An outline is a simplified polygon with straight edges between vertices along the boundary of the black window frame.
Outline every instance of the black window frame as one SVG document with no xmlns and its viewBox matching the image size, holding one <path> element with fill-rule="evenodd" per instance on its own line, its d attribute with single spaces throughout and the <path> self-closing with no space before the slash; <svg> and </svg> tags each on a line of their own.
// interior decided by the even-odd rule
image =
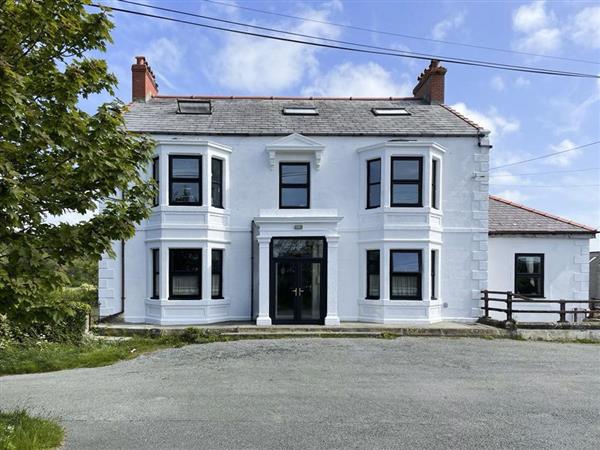
<svg viewBox="0 0 600 450">
<path fill-rule="evenodd" d="M 151 299 L 160 299 L 160 249 L 154 248 L 152 251 L 152 292 Z M 156 281 L 158 276 L 158 282 Z"/>
<path fill-rule="evenodd" d="M 390 300 L 423 300 L 422 295 L 422 273 L 423 269 L 422 260 L 422 250 L 418 249 L 391 249 L 390 252 L 389 272 L 390 276 L 389 284 L 390 290 Z M 417 294 L 414 296 L 401 296 L 392 294 L 393 278 L 395 274 L 405 276 L 415 276 L 417 279 Z M 393 272 L 393 257 L 394 253 L 416 253 L 418 256 L 419 272 Z"/>
<path fill-rule="evenodd" d="M 381 271 L 380 267 L 381 263 L 381 253 L 379 249 L 370 249 L 366 251 L 366 294 L 365 298 L 371 300 L 379 300 L 381 297 Z M 378 284 L 377 289 L 379 294 L 376 296 L 370 294 L 371 290 L 370 275 L 378 275 Z M 372 263 L 369 256 L 374 254 L 378 255 L 377 256 L 377 264 Z M 376 272 L 369 269 L 371 268 L 376 268 Z"/>
<path fill-rule="evenodd" d="M 176 206 L 202 206 L 203 193 L 202 182 L 202 155 L 169 155 L 169 205 Z M 199 202 L 174 202 L 172 198 L 173 192 L 173 183 L 198 183 Z M 197 178 L 185 178 L 173 177 L 173 159 L 194 159 L 198 160 L 198 168 L 199 170 Z"/>
<path fill-rule="evenodd" d="M 390 193 L 390 203 L 391 207 L 422 207 L 423 205 L 422 197 L 423 185 L 423 157 L 403 156 L 393 156 L 391 159 L 391 170 Z M 418 161 L 419 165 L 419 172 L 418 179 L 402 180 L 394 180 L 394 161 Z M 394 202 L 394 185 L 418 185 L 418 203 L 402 203 Z"/>
<path fill-rule="evenodd" d="M 375 158 L 367 161 L 367 194 L 366 209 L 372 209 L 381 207 L 381 192 L 382 171 L 381 158 Z M 379 161 L 379 182 L 371 182 L 371 164 Z M 370 205 L 371 194 L 370 196 L 372 187 L 377 185 L 379 188 L 379 196 L 377 205 Z"/>
<path fill-rule="evenodd" d="M 202 248 L 171 248 L 169 251 L 169 299 L 178 300 L 189 300 L 191 299 L 198 300 L 202 299 Z M 190 274 L 198 275 L 198 295 L 173 295 L 173 276 Z M 173 254 L 178 251 L 198 252 L 199 256 L 198 261 L 199 261 L 198 272 L 184 271 L 179 271 L 175 274 L 173 269 L 174 263 L 174 259 Z"/>
<path fill-rule="evenodd" d="M 430 255 L 430 272 L 431 294 L 431 300 L 437 300 L 437 292 L 436 288 L 437 278 L 437 262 L 438 258 L 437 254 L 437 250 L 431 250 Z"/>
<path fill-rule="evenodd" d="M 279 162 L 279 209 L 310 209 L 310 164 L 309 162 Z M 307 197 L 307 206 L 286 206 L 282 204 L 282 193 L 284 188 L 305 188 Z M 283 183 L 283 166 L 306 166 L 307 172 L 306 183 L 299 184 L 293 183 Z"/>
<path fill-rule="evenodd" d="M 223 267 L 224 249 L 216 249 L 212 248 L 211 251 L 211 299 L 223 299 Z M 213 285 L 214 279 L 212 278 L 216 275 L 219 275 L 218 294 L 213 294 Z M 216 254 L 220 254 L 219 261 L 217 268 L 215 265 L 215 261 L 214 257 Z"/>
<path fill-rule="evenodd" d="M 160 202 L 160 161 L 158 156 L 153 158 L 152 167 L 152 177 L 156 184 L 156 191 L 153 200 L 152 206 L 155 207 L 159 206 Z"/>
<path fill-rule="evenodd" d="M 438 189 L 438 182 L 439 164 L 439 160 L 433 157 L 431 161 L 432 166 L 431 175 L 431 207 L 434 209 L 439 210 Z"/>
<path fill-rule="evenodd" d="M 223 199 L 224 193 L 224 160 L 220 158 L 215 157 L 211 157 L 211 206 L 220 209 L 224 209 L 224 203 Z M 220 179 L 217 181 L 215 181 L 214 170 L 214 166 L 215 162 L 219 164 L 220 175 Z M 218 185 L 220 189 L 220 197 L 216 203 L 215 200 L 213 186 Z"/>
<path fill-rule="evenodd" d="M 544 282 L 545 268 L 545 254 L 541 253 L 516 253 L 514 260 L 514 293 L 525 296 L 531 298 L 545 298 Z M 518 261 L 519 257 L 540 257 L 540 274 L 532 274 L 518 273 L 517 271 Z M 530 278 L 539 278 L 540 293 L 532 295 L 530 294 L 522 294 L 518 292 L 518 277 L 520 276 Z"/>
</svg>

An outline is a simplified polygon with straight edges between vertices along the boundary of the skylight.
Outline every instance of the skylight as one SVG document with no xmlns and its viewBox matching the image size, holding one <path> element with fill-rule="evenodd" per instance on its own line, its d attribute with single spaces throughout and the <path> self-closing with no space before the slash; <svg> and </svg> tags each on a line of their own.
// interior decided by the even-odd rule
<svg viewBox="0 0 600 450">
<path fill-rule="evenodd" d="M 178 107 L 177 112 L 183 114 L 211 114 L 211 105 L 210 101 L 204 100 L 205 101 L 195 100 L 189 100 L 177 99 Z"/>
<path fill-rule="evenodd" d="M 312 107 L 285 107 L 287 108 L 283 108 L 283 114 L 286 115 L 318 115 L 318 112 L 316 108 Z"/>
<path fill-rule="evenodd" d="M 410 115 L 410 114 L 406 109 L 402 108 L 373 108 L 372 111 L 374 115 L 379 116 L 401 116 Z"/>
</svg>

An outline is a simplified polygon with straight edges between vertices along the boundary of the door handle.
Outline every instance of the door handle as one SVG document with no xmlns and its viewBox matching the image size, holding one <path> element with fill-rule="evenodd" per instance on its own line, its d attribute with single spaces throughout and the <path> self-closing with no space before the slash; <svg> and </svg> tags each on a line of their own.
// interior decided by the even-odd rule
<svg viewBox="0 0 600 450">
<path fill-rule="evenodd" d="M 297 297 L 298 293 L 298 288 L 294 288 L 290 290 L 293 292 L 294 292 L 294 293 Z"/>
<path fill-rule="evenodd" d="M 300 295 L 303 294 L 304 290 L 305 289 L 298 288 L 297 290 Z"/>
</svg>

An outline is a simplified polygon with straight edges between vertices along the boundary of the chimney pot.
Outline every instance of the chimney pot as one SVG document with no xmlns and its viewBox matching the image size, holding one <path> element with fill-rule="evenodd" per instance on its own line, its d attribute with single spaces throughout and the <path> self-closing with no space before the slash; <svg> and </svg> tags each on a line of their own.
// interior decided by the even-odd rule
<svg viewBox="0 0 600 450">
<path fill-rule="evenodd" d="M 158 85 L 155 77 L 145 57 L 143 56 L 135 56 L 136 63 L 132 65 L 132 101 L 147 101 L 152 97 L 158 95 Z"/>
<path fill-rule="evenodd" d="M 435 59 L 430 62 L 429 67 L 425 69 L 417 79 L 417 84 L 413 90 L 413 95 L 418 98 L 420 98 L 429 104 L 437 104 L 444 103 L 445 91 L 445 76 L 447 69 L 439 65 L 440 61 Z"/>
</svg>

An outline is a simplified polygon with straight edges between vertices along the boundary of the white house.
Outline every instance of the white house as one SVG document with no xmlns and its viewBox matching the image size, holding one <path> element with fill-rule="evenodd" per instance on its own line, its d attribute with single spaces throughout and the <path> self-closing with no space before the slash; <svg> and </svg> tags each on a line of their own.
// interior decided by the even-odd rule
<svg viewBox="0 0 600 450">
<path fill-rule="evenodd" d="M 589 300 L 589 240 L 595 236 L 595 229 L 491 195 L 489 209 L 489 248 L 488 285 L 490 290 L 515 292 L 537 300 L 536 304 L 527 304 L 525 310 L 558 310 L 558 305 L 546 303 L 543 299 L 560 300 Z M 524 313 L 514 315 L 517 321 L 555 321 L 559 318 L 556 314 Z M 569 304 L 568 309 L 589 309 L 587 304 Z M 493 313 L 491 317 L 504 318 L 501 314 Z M 569 313 L 567 320 L 573 320 L 573 315 Z M 583 318 L 580 313 L 579 320 Z"/>
<path fill-rule="evenodd" d="M 203 324 L 227 321 L 255 320 L 260 326 L 281 323 L 310 323 L 334 325 L 346 320 L 382 323 L 455 321 L 473 321 L 480 316 L 480 291 L 488 286 L 488 132 L 443 104 L 445 69 L 433 61 L 420 77 L 412 98 L 340 98 L 160 96 L 153 75 L 143 56 L 132 67 L 134 100 L 126 117 L 130 131 L 150 134 L 157 142 L 155 158 L 147 176 L 155 178 L 160 186 L 151 217 L 138 226 L 134 239 L 115 245 L 116 259 L 103 258 L 99 272 L 99 294 L 102 317 L 122 313 L 125 321 L 164 324 Z"/>
</svg>

